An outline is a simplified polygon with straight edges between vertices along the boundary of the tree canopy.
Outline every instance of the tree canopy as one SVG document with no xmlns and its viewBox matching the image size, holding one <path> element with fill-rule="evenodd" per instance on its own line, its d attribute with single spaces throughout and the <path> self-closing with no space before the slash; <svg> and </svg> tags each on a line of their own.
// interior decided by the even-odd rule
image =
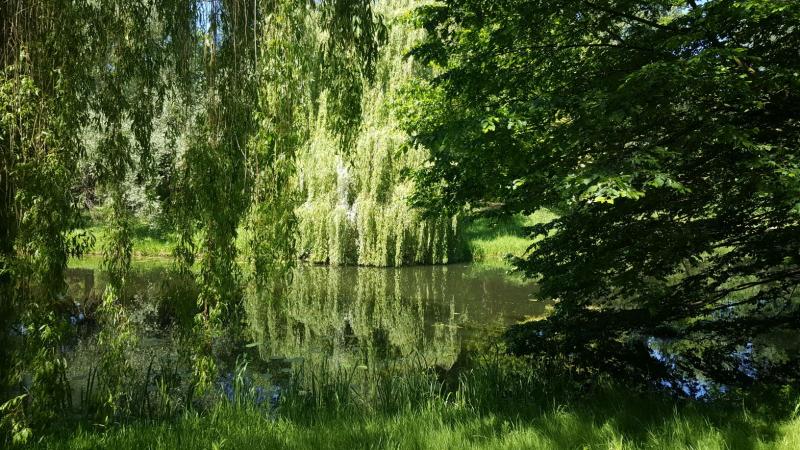
<svg viewBox="0 0 800 450">
<path fill-rule="evenodd" d="M 192 266 L 197 262 L 198 300 L 193 354 L 196 386 L 201 390 L 214 376 L 213 345 L 223 333 L 220 324 L 235 325 L 241 323 L 243 277 L 253 277 L 269 296 L 285 290 L 294 260 L 294 184 L 294 154 L 307 137 L 310 119 L 325 105 L 333 134 L 344 144 L 359 120 L 363 86 L 373 75 L 378 48 L 386 36 L 383 25 L 370 0 L 289 1 L 195 0 L 95 1 L 13 0 L 0 3 L 0 153 L 0 389 L 2 401 L 29 375 L 33 380 L 23 396 L 33 400 L 34 421 L 45 421 L 64 407 L 66 362 L 63 357 L 66 316 L 56 313 L 65 292 L 64 272 L 69 258 L 82 255 L 93 243 L 92 235 L 82 230 L 79 162 L 91 151 L 97 183 L 110 194 L 109 244 L 104 249 L 104 264 L 110 279 L 100 311 L 100 321 L 107 325 L 98 338 L 102 362 L 98 378 L 111 414 L 126 406 L 119 382 L 125 374 L 124 352 L 133 345 L 125 331 L 126 315 L 121 299 L 132 259 L 132 208 L 128 180 L 134 178 L 146 185 L 156 170 L 168 169 L 161 191 L 168 194 L 169 225 L 179 234 L 175 268 L 193 278 Z M 248 229 L 247 274 L 239 268 L 235 242 L 240 229 Z M 162 149 L 155 149 L 154 129 L 160 123 Z M 329 102 L 319 102 L 326 92 Z"/>
<path fill-rule="evenodd" d="M 540 282 L 542 298 L 556 300 L 555 312 L 545 320 L 519 325 L 508 334 L 513 352 L 565 357 L 578 371 L 608 371 L 636 379 L 671 381 L 673 377 L 697 373 L 738 386 L 760 379 L 796 380 L 800 361 L 795 350 L 768 356 L 758 351 L 776 340 L 792 346 L 786 336 L 797 335 L 800 320 L 800 175 L 800 4 L 789 0 L 627 1 L 448 0 L 422 9 L 420 17 L 430 37 L 412 52 L 440 71 L 434 82 L 410 85 L 411 99 L 403 105 L 408 129 L 432 152 L 432 164 L 417 174 L 425 188 L 417 193 L 416 203 L 434 209 L 452 205 L 498 203 L 510 212 L 531 212 L 544 207 L 559 212 L 559 218 L 531 230 L 531 236 L 543 237 L 515 266 Z M 652 356 L 666 346 L 675 351 L 671 370 Z M 742 370 L 742 355 L 753 350 L 754 370 Z"/>
</svg>

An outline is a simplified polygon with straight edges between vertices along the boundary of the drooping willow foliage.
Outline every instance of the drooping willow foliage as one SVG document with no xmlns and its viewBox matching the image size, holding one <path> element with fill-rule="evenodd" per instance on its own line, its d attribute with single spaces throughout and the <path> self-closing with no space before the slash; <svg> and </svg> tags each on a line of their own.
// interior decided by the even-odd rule
<svg viewBox="0 0 800 450">
<path fill-rule="evenodd" d="M 167 144 L 183 143 L 176 151 L 170 220 L 180 239 L 175 265 L 187 275 L 195 263 L 199 269 L 196 369 L 201 386 L 215 370 L 209 356 L 222 325 L 242 322 L 241 286 L 245 276 L 252 276 L 273 295 L 282 295 L 294 257 L 295 208 L 295 155 L 308 137 L 307 118 L 317 116 L 320 105 L 326 105 L 330 133 L 342 143 L 352 141 L 351 128 L 360 121 L 362 84 L 372 76 L 383 27 L 369 0 L 290 1 L 286 0 L 146 0 L 135 2 L 116 0 L 9 0 L 0 4 L 2 80 L 0 86 L 0 372 L 0 401 L 21 393 L 12 401 L 17 419 L 34 410 L 56 414 L 69 396 L 56 394 L 52 385 L 65 386 L 63 358 L 60 354 L 66 319 L 63 313 L 64 271 L 69 257 L 80 255 L 94 243 L 91 235 L 83 232 L 75 188 L 79 159 L 87 152 L 86 132 L 93 132 L 99 184 L 109 193 L 112 208 L 111 243 L 103 250 L 110 281 L 101 310 L 101 322 L 113 328 L 124 327 L 125 313 L 119 301 L 131 263 L 131 206 L 123 181 L 132 177 L 146 179 L 153 170 L 154 124 L 158 118 L 169 125 Z M 130 346 L 116 329 L 100 339 L 105 360 L 114 360 Z M 236 236 L 242 225 L 248 231 L 250 268 L 245 275 L 237 264 Z M 32 381 L 21 390 L 23 374 L 32 374 Z M 110 386 L 118 382 L 109 374 L 104 382 Z M 319 102 L 323 90 L 330 101 Z"/>
<path fill-rule="evenodd" d="M 82 253 L 92 242 L 91 236 L 76 231 L 80 219 L 72 189 L 80 156 L 86 151 L 81 132 L 88 127 L 100 133 L 101 182 L 109 186 L 114 207 L 113 245 L 106 249 L 106 265 L 113 279 L 108 298 L 113 298 L 124 281 L 126 269 L 130 262 L 130 242 L 124 192 L 115 188 L 137 159 L 146 170 L 152 120 L 160 107 L 165 84 L 160 71 L 165 62 L 164 35 L 159 32 L 186 18 L 164 14 L 168 2 L 134 4 L 129 2 L 7 1 L 0 5 L 2 78 L 0 149 L 3 158 L 0 167 L 0 232 L 3 241 L 0 251 L 0 299 L 2 312 L 0 322 L 0 372 L 3 399 L 25 373 L 32 379 L 26 389 L 30 410 L 39 412 L 45 421 L 68 403 L 65 379 L 65 361 L 59 352 L 65 336 L 65 318 L 60 312 L 65 285 L 63 274 L 68 258 Z"/>
<path fill-rule="evenodd" d="M 339 148 L 340 141 L 330 131 L 330 119 L 323 107 L 315 118 L 310 140 L 299 155 L 299 182 L 303 202 L 297 211 L 299 221 L 298 250 L 302 257 L 314 262 L 340 265 L 397 266 L 415 264 L 439 264 L 463 260 L 466 256 L 462 233 L 461 217 L 443 212 L 432 217 L 424 217 L 410 206 L 408 199 L 415 188 L 409 172 L 421 167 L 427 159 L 427 150 L 410 143 L 410 137 L 399 128 L 392 106 L 398 101 L 402 87 L 412 79 L 430 76 L 424 67 L 405 57 L 408 49 L 420 40 L 422 31 L 413 27 L 412 12 L 420 1 L 397 0 L 382 3 L 383 15 L 387 20 L 388 41 L 379 54 L 374 82 L 364 91 L 361 100 L 363 115 L 353 139 L 346 148 Z"/>
</svg>

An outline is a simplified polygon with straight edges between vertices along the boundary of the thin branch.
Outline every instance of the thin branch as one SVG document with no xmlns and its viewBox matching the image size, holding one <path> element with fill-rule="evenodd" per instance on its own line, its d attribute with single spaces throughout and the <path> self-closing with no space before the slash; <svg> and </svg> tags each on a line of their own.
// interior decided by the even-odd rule
<svg viewBox="0 0 800 450">
<path fill-rule="evenodd" d="M 544 44 L 531 46 L 519 47 L 526 49 L 548 49 L 559 50 L 575 48 L 612 48 L 636 50 L 647 52 L 655 52 L 656 50 L 651 48 L 632 46 L 625 44 L 601 43 L 586 43 L 584 44 Z"/>
<path fill-rule="evenodd" d="M 611 14 L 615 16 L 622 17 L 657 29 L 667 31 L 678 31 L 676 28 L 660 24 L 651 20 L 647 19 L 628 13 L 615 10 L 595 3 L 590 1 L 583 2 L 591 8 Z"/>
</svg>

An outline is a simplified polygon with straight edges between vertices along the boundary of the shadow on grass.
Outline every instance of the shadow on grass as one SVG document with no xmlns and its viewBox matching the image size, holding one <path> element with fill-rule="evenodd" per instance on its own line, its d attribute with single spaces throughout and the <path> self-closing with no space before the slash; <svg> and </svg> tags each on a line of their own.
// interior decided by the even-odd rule
<svg viewBox="0 0 800 450">
<path fill-rule="evenodd" d="M 581 449 L 585 448 L 666 449 L 787 449 L 800 448 L 800 421 L 792 410 L 798 398 L 788 390 L 768 390 L 742 397 L 705 402 L 670 397 L 658 392 L 636 393 L 617 383 L 605 383 L 571 390 L 572 381 L 548 372 L 536 372 L 516 359 L 501 358 L 462 370 L 454 385 L 429 371 L 409 378 L 394 375 L 380 382 L 396 393 L 391 402 L 371 401 L 344 389 L 338 398 L 322 394 L 341 387 L 329 385 L 344 382 L 339 378 L 320 380 L 316 387 L 300 387 L 289 391 L 277 412 L 245 403 L 220 402 L 203 414 L 190 411 L 171 421 L 133 423 L 104 430 L 62 430 L 42 440 L 38 448 L 308 448 L 316 449 L 357 448 L 447 449 L 458 448 Z"/>
<path fill-rule="evenodd" d="M 798 421 L 775 420 L 733 405 L 682 405 L 646 398 L 619 398 L 617 393 L 611 398 L 599 397 L 567 405 L 553 405 L 513 412 L 513 408 L 502 411 L 477 410 L 462 406 L 444 403 L 387 414 L 321 414 L 301 419 L 286 417 L 271 419 L 267 413 L 251 408 L 220 407 L 208 415 L 187 414 L 177 421 L 119 427 L 106 432 L 84 431 L 44 440 L 40 448 L 279 448 L 337 449 L 342 448 L 428 448 L 433 449 L 470 448 L 569 449 L 579 448 L 720 449 L 796 448 Z"/>
</svg>

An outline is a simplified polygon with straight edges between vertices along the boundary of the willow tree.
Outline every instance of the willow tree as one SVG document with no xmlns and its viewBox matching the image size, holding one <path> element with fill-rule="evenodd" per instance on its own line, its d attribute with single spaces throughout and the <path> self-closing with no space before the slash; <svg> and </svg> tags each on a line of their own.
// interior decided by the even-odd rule
<svg viewBox="0 0 800 450">
<path fill-rule="evenodd" d="M 76 165 L 86 146 L 81 134 L 90 129 L 99 135 L 97 147 L 101 183 L 107 188 L 113 204 L 112 242 L 105 250 L 105 265 L 112 276 L 103 311 L 109 326 L 122 326 L 125 317 L 117 306 L 131 261 L 130 210 L 122 182 L 133 170 L 146 176 L 151 169 L 153 120 L 162 114 L 163 98 L 168 92 L 188 113 L 185 141 L 188 148 L 181 158 L 174 223 L 182 238 L 177 254 L 181 267 L 188 270 L 198 252 L 200 257 L 199 327 L 205 334 L 200 346 L 212 345 L 215 323 L 241 320 L 240 273 L 236 265 L 235 233 L 247 214 L 253 231 L 252 260 L 257 278 L 285 280 L 289 264 L 284 255 L 293 254 L 291 197 L 282 180 L 292 176 L 294 152 L 303 138 L 302 126 L 295 124 L 294 110 L 317 107 L 322 82 L 336 93 L 331 109 L 333 131 L 345 139 L 350 124 L 359 117 L 361 83 L 371 72 L 381 27 L 368 1 L 223 1 L 156 0 L 144 1 L 6 1 L 0 6 L 3 44 L 0 48 L 3 74 L 0 96 L 2 111 L 0 186 L 0 286 L 2 374 L 4 387 L 19 381 L 20 374 L 33 370 L 34 378 L 27 401 L 48 403 L 32 409 L 55 414 L 68 397 L 51 386 L 66 387 L 59 346 L 66 317 L 56 312 L 65 289 L 64 272 L 68 258 L 77 255 L 92 244 L 91 236 L 79 233 L 80 215 L 72 185 L 78 174 Z M 322 44 L 306 46 L 305 30 L 312 19 L 328 36 Z M 109 332 L 109 356 L 120 356 L 126 344 Z M 9 341 L 23 341 L 35 358 L 24 358 Z M 291 95 L 279 95 L 285 81 Z M 11 339 L 12 327 L 23 337 Z M 297 57 L 309 61 L 295 68 Z M 199 247 L 193 241 L 198 231 L 201 238 Z M 288 33 L 286 43 L 275 33 Z"/>
<path fill-rule="evenodd" d="M 330 119 L 323 107 L 315 117 L 310 138 L 299 156 L 299 184 L 302 203 L 297 210 L 299 221 L 298 248 L 300 256 L 314 262 L 338 265 L 353 264 L 375 266 L 397 266 L 413 264 L 438 264 L 458 261 L 466 256 L 461 234 L 462 224 L 459 215 L 446 212 L 425 215 L 413 208 L 409 201 L 416 187 L 409 174 L 423 167 L 429 155 L 426 148 L 412 143 L 409 135 L 400 128 L 393 106 L 401 101 L 405 86 L 417 80 L 431 78 L 430 70 L 407 56 L 408 50 L 422 39 L 424 32 L 413 24 L 413 10 L 422 2 L 403 0 L 382 2 L 380 8 L 387 25 L 387 41 L 378 54 L 375 78 L 367 85 L 360 99 L 362 118 L 353 128 L 353 139 L 342 148 L 340 140 L 330 132 Z M 322 98 L 328 103 L 336 92 L 328 88 Z"/>
<path fill-rule="evenodd" d="M 201 378 L 206 380 L 213 371 L 213 350 L 222 330 L 236 330 L 241 323 L 243 274 L 236 263 L 237 251 L 235 243 L 240 225 L 246 229 L 248 272 L 262 302 L 283 295 L 288 285 L 294 256 L 294 214 L 295 196 L 292 187 L 296 149 L 306 140 L 308 111 L 319 109 L 320 104 L 317 100 L 322 84 L 337 92 L 342 91 L 337 101 L 329 106 L 329 113 L 338 119 L 331 124 L 332 131 L 346 140 L 348 124 L 360 116 L 360 105 L 351 101 L 351 94 L 360 99 L 361 83 L 370 77 L 381 26 L 368 1 L 295 2 L 286 1 L 213 3 L 207 14 L 207 36 L 204 41 L 201 108 L 189 135 L 189 148 L 184 157 L 182 180 L 182 244 L 179 250 L 185 268 L 193 261 L 194 252 L 192 238 L 199 229 L 201 237 L 199 249 L 201 295 L 199 299 L 202 356 L 198 361 Z M 245 336 L 234 333 L 227 338 L 240 339 Z M 218 327 L 226 323 L 234 327 Z"/>
<path fill-rule="evenodd" d="M 101 132 L 102 178 L 114 194 L 118 220 L 114 227 L 115 244 L 108 249 L 108 262 L 117 290 L 123 282 L 130 252 L 123 192 L 113 189 L 121 174 L 129 170 L 133 153 L 142 161 L 148 160 L 151 123 L 160 106 L 163 82 L 158 73 L 164 62 L 165 39 L 163 32 L 187 17 L 164 14 L 178 2 L 160 1 L 137 5 L 122 1 L 74 2 L 54 1 L 7 1 L 0 6 L 3 44 L 0 50 L 2 65 L 2 114 L 0 184 L 2 188 L 0 210 L 2 245 L 0 260 L 2 299 L 2 386 L 14 384 L 25 371 L 33 376 L 28 400 L 44 419 L 60 410 L 69 398 L 64 374 L 65 366 L 59 350 L 64 334 L 65 317 L 56 313 L 65 288 L 63 272 L 69 257 L 81 254 L 92 242 L 91 237 L 75 231 L 81 223 L 71 187 L 77 175 L 76 162 L 86 149 L 80 135 L 88 127 Z M 125 126 L 134 138 L 121 132 Z M 155 15 L 165 20 L 158 22 L 151 20 Z"/>
</svg>

